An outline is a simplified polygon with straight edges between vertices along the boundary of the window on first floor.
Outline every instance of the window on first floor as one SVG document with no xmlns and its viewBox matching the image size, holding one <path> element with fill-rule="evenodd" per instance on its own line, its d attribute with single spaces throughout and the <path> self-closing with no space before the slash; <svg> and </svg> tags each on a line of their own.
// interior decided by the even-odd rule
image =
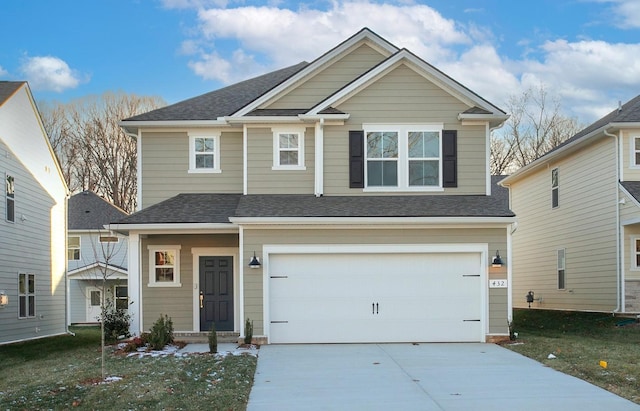
<svg viewBox="0 0 640 411">
<path fill-rule="evenodd" d="M 565 274 L 565 249 L 557 249 L 557 271 L 558 285 L 558 289 L 566 289 L 565 279 L 566 281 Z"/>
<path fill-rule="evenodd" d="M 81 252 L 80 248 L 81 244 L 80 236 L 68 236 L 68 261 L 79 261 L 81 258 Z"/>
<path fill-rule="evenodd" d="M 116 309 L 121 309 L 125 310 L 128 309 L 128 287 L 125 285 L 116 285 L 115 288 L 115 305 Z"/>
<path fill-rule="evenodd" d="M 19 314 L 19 318 L 30 318 L 35 317 L 36 307 L 36 295 L 35 274 L 20 273 L 18 281 Z"/>
<path fill-rule="evenodd" d="M 162 287 L 177 287 L 181 286 L 180 281 L 180 246 L 172 245 L 174 246 L 149 246 L 149 286 Z"/>
</svg>

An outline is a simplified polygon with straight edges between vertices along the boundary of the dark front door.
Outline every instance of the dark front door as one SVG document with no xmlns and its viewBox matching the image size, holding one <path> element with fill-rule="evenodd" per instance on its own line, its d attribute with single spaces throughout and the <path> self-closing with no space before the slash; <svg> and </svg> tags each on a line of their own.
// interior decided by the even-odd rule
<svg viewBox="0 0 640 411">
<path fill-rule="evenodd" d="M 227 257 L 199 257 L 199 281 L 200 287 L 199 291 L 200 305 L 200 331 L 209 331 L 214 323 L 217 331 L 234 331 L 233 294 L 233 258 L 229 256 Z"/>
</svg>

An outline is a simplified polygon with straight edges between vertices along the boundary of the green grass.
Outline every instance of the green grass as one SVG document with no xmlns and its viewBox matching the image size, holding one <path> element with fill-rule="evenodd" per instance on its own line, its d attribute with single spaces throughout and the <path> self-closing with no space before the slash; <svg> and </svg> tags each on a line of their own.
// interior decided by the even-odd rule
<svg viewBox="0 0 640 411">
<path fill-rule="evenodd" d="M 519 309 L 514 311 L 513 330 L 518 333 L 517 344 L 505 344 L 506 347 L 562 372 L 577 377 L 608 390 L 640 405 L 640 324 L 604 313 L 591 313 Z M 599 361 L 607 361 L 607 368 L 602 367 Z M 548 359 L 549 354 L 556 355 L 556 359 Z"/>
<path fill-rule="evenodd" d="M 101 383 L 100 338 L 99 329 L 93 327 L 73 329 L 77 336 L 63 336 L 4 346 L 0 346 L 0 361 L 3 371 L 0 375 L 0 410 L 82 409 L 147 410 L 156 409 L 179 410 L 203 409 L 220 410 L 245 410 L 253 380 L 257 359 L 249 355 L 229 356 L 224 357 L 210 354 L 193 354 L 186 356 L 144 357 L 140 358 L 114 354 L 111 348 L 106 358 L 106 375 L 121 377 L 117 382 Z"/>
</svg>

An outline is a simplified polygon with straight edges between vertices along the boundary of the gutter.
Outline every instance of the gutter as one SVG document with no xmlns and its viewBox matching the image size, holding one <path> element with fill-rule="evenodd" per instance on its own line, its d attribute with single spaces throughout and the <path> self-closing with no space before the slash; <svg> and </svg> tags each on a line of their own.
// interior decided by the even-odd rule
<svg viewBox="0 0 640 411">
<path fill-rule="evenodd" d="M 614 141 L 616 164 L 615 166 L 616 170 L 615 198 L 616 214 L 616 252 L 617 256 L 616 261 L 616 295 L 617 305 L 613 313 L 619 313 L 624 311 L 622 306 L 623 302 L 623 288 L 622 267 L 623 267 L 621 246 L 622 242 L 621 238 L 622 232 L 620 225 L 620 207 L 619 202 L 618 189 L 621 178 L 619 147 L 619 136 L 611 133 L 605 128 L 602 131 L 606 137 L 612 137 Z"/>
</svg>

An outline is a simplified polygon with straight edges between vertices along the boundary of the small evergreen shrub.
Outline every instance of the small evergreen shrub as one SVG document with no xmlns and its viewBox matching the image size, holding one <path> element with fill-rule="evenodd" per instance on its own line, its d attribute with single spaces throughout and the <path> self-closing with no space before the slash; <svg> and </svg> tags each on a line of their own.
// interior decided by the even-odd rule
<svg viewBox="0 0 640 411">
<path fill-rule="evenodd" d="M 208 338 L 210 353 L 217 353 L 217 348 L 218 344 L 217 341 L 217 335 L 215 327 L 215 323 L 212 323 L 212 326 L 208 336 Z"/>
<path fill-rule="evenodd" d="M 129 329 L 131 318 L 130 314 L 125 309 L 115 309 L 112 302 L 107 302 L 107 304 L 103 309 L 99 319 L 104 325 L 105 342 L 109 343 L 113 343 L 122 338 L 127 338 L 131 336 Z"/>
<path fill-rule="evenodd" d="M 253 336 L 253 323 L 248 317 L 245 323 L 245 332 L 244 343 L 247 344 L 251 344 Z"/>
<path fill-rule="evenodd" d="M 161 314 L 159 319 L 155 322 L 150 331 L 149 336 L 149 344 L 153 350 L 162 350 L 166 345 L 171 343 L 174 341 L 173 336 L 173 326 L 172 319 L 167 315 L 163 315 Z"/>
</svg>

